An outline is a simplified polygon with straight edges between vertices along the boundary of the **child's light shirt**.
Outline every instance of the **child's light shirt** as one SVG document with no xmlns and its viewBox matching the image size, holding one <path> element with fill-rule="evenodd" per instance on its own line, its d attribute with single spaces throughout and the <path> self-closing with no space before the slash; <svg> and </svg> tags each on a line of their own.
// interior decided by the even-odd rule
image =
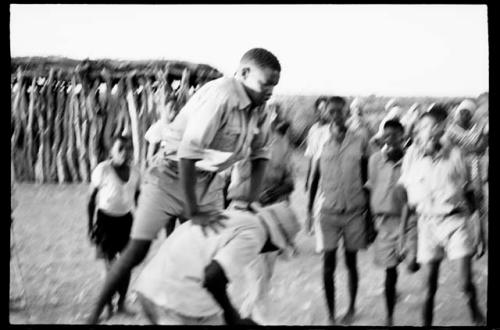
<svg viewBox="0 0 500 330">
<path fill-rule="evenodd" d="M 135 167 L 131 165 L 129 179 L 126 183 L 119 177 L 112 165 L 111 160 L 107 160 L 98 164 L 92 173 L 91 180 L 91 186 L 98 189 L 96 205 L 98 209 L 103 211 L 112 216 L 121 216 L 126 214 L 134 208 L 134 198 L 136 193 L 139 189 L 140 181 L 140 171 Z"/>
</svg>

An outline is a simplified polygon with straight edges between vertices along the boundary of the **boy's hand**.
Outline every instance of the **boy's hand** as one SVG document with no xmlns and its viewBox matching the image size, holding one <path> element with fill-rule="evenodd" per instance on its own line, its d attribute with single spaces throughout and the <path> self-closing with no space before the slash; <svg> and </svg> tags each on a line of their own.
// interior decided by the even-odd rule
<svg viewBox="0 0 500 330">
<path fill-rule="evenodd" d="M 218 231 L 217 226 L 221 229 L 225 227 L 223 220 L 228 220 L 228 216 L 219 211 L 212 211 L 210 212 L 199 212 L 192 216 L 191 220 L 193 224 L 199 225 L 202 227 L 202 231 L 205 237 L 207 234 L 207 227 L 213 230 L 217 235 Z"/>
<path fill-rule="evenodd" d="M 476 259 L 479 259 L 485 254 L 486 248 L 485 240 L 484 235 L 480 235 L 478 241 L 476 245 L 476 255 L 475 253 Z"/>
</svg>

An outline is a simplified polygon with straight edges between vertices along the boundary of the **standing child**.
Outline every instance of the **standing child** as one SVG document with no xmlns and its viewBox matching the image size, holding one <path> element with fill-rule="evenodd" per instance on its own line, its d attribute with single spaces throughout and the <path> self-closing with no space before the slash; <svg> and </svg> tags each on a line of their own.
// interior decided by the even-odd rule
<svg viewBox="0 0 500 330">
<path fill-rule="evenodd" d="M 308 196 L 308 203 L 306 224 L 305 228 L 308 233 L 312 233 L 314 231 L 316 239 L 316 252 L 320 254 L 323 250 L 323 245 L 321 232 L 321 228 L 319 224 L 317 208 L 315 208 L 316 193 L 318 189 L 319 175 L 318 166 L 321 153 L 324 145 L 330 136 L 330 130 L 331 116 L 327 108 L 328 99 L 325 97 L 319 97 L 315 103 L 315 113 L 318 118 L 318 122 L 313 125 L 310 129 L 306 140 L 307 144 L 305 155 L 309 160 L 308 171 L 306 177 L 305 189 Z"/>
<path fill-rule="evenodd" d="M 402 147 L 404 132 L 404 128 L 398 120 L 389 120 L 384 124 L 382 139 L 384 147 L 372 155 L 369 160 L 368 171 L 368 180 L 365 186 L 370 190 L 370 203 L 371 211 L 374 217 L 375 226 L 378 233 L 374 245 L 375 258 L 374 259 L 376 265 L 385 268 L 386 273 L 385 284 L 385 294 L 387 310 L 386 321 L 386 325 L 392 326 L 393 322 L 393 313 L 396 300 L 397 266 L 400 261 L 400 256 L 398 250 L 398 240 L 400 224 L 400 215 L 402 207 L 393 196 L 396 184 L 399 178 L 401 169 L 401 161 L 403 154 L 403 147 Z"/>
<path fill-rule="evenodd" d="M 132 146 L 130 138 L 121 136 L 116 138 L 111 149 L 111 158 L 98 164 L 92 173 L 91 182 L 91 192 L 88 207 L 88 231 L 91 241 L 96 245 L 98 258 L 104 259 L 106 270 L 109 271 L 110 266 L 127 245 L 133 220 L 132 211 L 139 195 L 140 172 L 137 168 L 130 166 L 130 162 L 132 155 Z M 121 313 L 130 313 L 125 306 L 125 300 L 130 278 L 128 276 L 121 284 L 117 309 Z M 113 314 L 113 305 L 111 299 L 108 303 L 108 319 Z M 96 218 L 94 223 L 94 215 Z"/>
<path fill-rule="evenodd" d="M 431 326 L 433 320 L 434 302 L 439 283 L 439 270 L 441 262 L 445 256 L 456 263 L 459 271 L 460 287 L 466 297 L 472 321 L 476 325 L 482 325 L 485 320 L 477 302 L 476 288 L 473 280 L 472 261 L 473 256 L 481 257 L 485 253 L 484 233 L 480 222 L 476 243 L 470 227 L 470 216 L 476 209 L 473 187 L 471 185 L 469 170 L 463 154 L 460 149 L 452 144 L 447 144 L 443 137 L 445 131 L 447 112 L 443 106 L 435 105 L 421 117 L 418 127 L 418 132 L 415 143 L 410 146 L 404 156 L 399 183 L 406 189 L 409 201 L 416 201 L 416 210 L 418 214 L 418 239 L 417 260 L 422 265 L 426 280 L 426 295 L 422 313 L 424 326 Z"/>
</svg>

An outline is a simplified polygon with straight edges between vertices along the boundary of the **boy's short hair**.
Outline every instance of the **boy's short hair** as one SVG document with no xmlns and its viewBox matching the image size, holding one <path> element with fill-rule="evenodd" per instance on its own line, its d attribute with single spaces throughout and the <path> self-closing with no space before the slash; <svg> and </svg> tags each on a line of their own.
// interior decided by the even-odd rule
<svg viewBox="0 0 500 330">
<path fill-rule="evenodd" d="M 425 112 L 420 116 L 420 120 L 426 117 L 430 117 L 434 119 L 438 122 L 443 122 L 447 119 L 448 115 L 447 106 L 443 104 L 437 103 L 439 104 L 434 104 Z"/>
<path fill-rule="evenodd" d="M 400 121 L 396 119 L 392 119 L 387 121 L 386 121 L 383 126 L 383 128 L 384 130 L 388 128 L 393 128 L 400 131 L 400 132 L 404 133 L 404 128 Z"/>
<path fill-rule="evenodd" d="M 113 145 L 118 141 L 120 141 L 125 144 L 133 142 L 132 141 L 132 137 L 129 135 L 117 135 L 113 140 Z"/>
<path fill-rule="evenodd" d="M 327 102 L 328 100 L 328 98 L 324 96 L 319 96 L 321 97 L 318 97 L 314 103 L 315 109 L 317 109 L 319 105 L 323 102 Z"/>
<path fill-rule="evenodd" d="M 328 99 L 329 104 L 330 103 L 334 103 L 341 104 L 343 106 L 347 105 L 345 104 L 347 103 L 345 98 L 338 96 L 333 96 Z"/>
<path fill-rule="evenodd" d="M 281 71 L 281 66 L 276 56 L 267 50 L 262 48 L 254 48 L 247 51 L 242 57 L 240 62 L 242 63 L 249 62 L 253 62 L 258 66 L 262 68 L 269 68 L 277 71 Z"/>
</svg>

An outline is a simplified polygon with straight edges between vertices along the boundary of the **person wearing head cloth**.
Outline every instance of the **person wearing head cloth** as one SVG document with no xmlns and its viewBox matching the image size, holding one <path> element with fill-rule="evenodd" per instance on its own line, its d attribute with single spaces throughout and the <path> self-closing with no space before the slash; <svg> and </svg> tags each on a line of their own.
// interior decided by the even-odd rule
<svg viewBox="0 0 500 330">
<path fill-rule="evenodd" d="M 295 238 L 300 229 L 300 225 L 294 211 L 285 203 L 278 203 L 267 207 L 252 206 L 253 211 L 234 209 L 225 210 L 224 213 L 229 219 L 225 228 L 216 233 L 212 232 L 205 236 L 200 227 L 188 221 L 177 228 L 162 244 L 157 253 L 144 268 L 137 280 L 135 289 L 146 316 L 152 324 L 163 325 L 255 325 L 254 320 L 241 318 L 240 312 L 233 305 L 226 289 L 228 283 L 236 281 L 258 255 L 279 250 L 285 250 L 292 246 Z"/>
<path fill-rule="evenodd" d="M 405 148 L 409 146 L 413 141 L 413 136 L 415 133 L 415 128 L 422 111 L 421 105 L 418 103 L 414 103 L 402 117 L 400 121 L 403 126 L 404 126 L 405 130 Z"/>
<path fill-rule="evenodd" d="M 370 145 L 376 150 L 380 149 L 383 145 L 382 144 L 382 139 L 384 132 L 384 127 L 385 123 L 389 120 L 400 120 L 402 117 L 405 110 L 394 101 L 392 106 L 386 109 L 387 113 L 380 123 L 379 128 L 376 134 L 372 137 L 370 141 Z"/>
<path fill-rule="evenodd" d="M 346 122 L 347 126 L 352 130 L 357 132 L 359 134 L 364 135 L 368 141 L 372 135 L 372 131 L 369 125 L 364 116 L 363 110 L 364 104 L 360 97 L 354 98 L 349 107 L 349 117 Z"/>
<path fill-rule="evenodd" d="M 487 148 L 488 143 L 483 123 L 478 123 L 473 121 L 473 114 L 476 109 L 476 103 L 469 99 L 464 99 L 455 110 L 453 120 L 448 127 L 444 139 L 448 142 L 460 148 L 465 156 L 468 165 L 476 196 L 478 205 L 482 205 L 482 178 L 480 162 L 480 158 Z M 478 210 L 481 214 L 483 210 L 481 206 Z"/>
</svg>

